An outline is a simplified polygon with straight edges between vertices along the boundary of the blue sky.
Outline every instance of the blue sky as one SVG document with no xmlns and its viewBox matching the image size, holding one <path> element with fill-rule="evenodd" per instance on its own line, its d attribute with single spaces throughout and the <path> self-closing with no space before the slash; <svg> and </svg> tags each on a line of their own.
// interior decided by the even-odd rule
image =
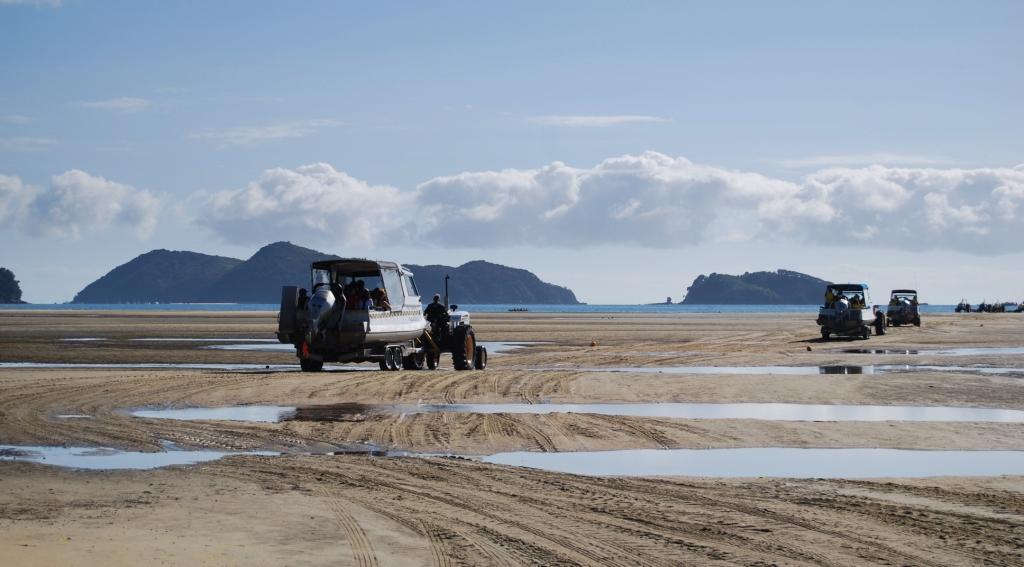
<svg viewBox="0 0 1024 567">
<path fill-rule="evenodd" d="M 481 258 L 531 269 L 592 302 L 643 302 L 678 296 L 699 273 L 793 268 L 831 279 L 868 280 L 877 287 L 921 286 L 932 302 L 1024 297 L 1020 274 L 1024 203 L 1024 48 L 1024 6 L 1018 2 L 783 3 L 588 2 L 446 3 L 158 3 L 67 1 L 55 4 L 0 0 L 0 231 L 5 242 L 0 264 L 14 269 L 32 301 L 64 301 L 108 269 L 152 248 L 188 249 L 246 258 L 262 244 L 281 239 L 339 254 L 392 258 L 411 263 L 456 263 Z"/>
</svg>

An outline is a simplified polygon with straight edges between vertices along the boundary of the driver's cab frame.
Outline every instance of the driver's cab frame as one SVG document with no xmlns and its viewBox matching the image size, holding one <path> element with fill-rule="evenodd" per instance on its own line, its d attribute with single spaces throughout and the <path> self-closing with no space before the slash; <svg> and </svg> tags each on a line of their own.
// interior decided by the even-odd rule
<svg viewBox="0 0 1024 567">
<path fill-rule="evenodd" d="M 311 265 L 311 293 L 321 286 L 328 285 L 335 296 L 336 301 L 345 301 L 345 311 L 358 311 L 374 313 L 398 313 L 411 310 L 420 311 L 419 294 L 412 274 L 397 263 L 358 259 L 341 259 L 315 262 Z M 362 288 L 373 295 L 374 291 L 380 290 L 387 301 L 386 306 L 381 304 L 380 296 L 374 301 L 371 309 L 359 309 L 353 299 L 353 293 L 357 288 L 359 282 L 363 282 Z"/>
</svg>

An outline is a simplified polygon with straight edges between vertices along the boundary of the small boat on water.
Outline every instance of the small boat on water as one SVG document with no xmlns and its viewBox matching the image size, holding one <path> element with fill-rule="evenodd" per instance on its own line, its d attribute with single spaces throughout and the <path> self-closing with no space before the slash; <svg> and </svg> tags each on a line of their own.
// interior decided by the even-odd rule
<svg viewBox="0 0 1024 567">
<path fill-rule="evenodd" d="M 506 311 L 511 312 L 529 312 L 528 308 L 524 307 L 512 307 L 514 308 L 510 308 Z"/>
</svg>

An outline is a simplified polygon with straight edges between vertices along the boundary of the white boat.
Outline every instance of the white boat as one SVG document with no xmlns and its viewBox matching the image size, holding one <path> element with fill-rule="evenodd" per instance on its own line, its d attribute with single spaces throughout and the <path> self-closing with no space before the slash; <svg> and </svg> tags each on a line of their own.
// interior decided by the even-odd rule
<svg viewBox="0 0 1024 567">
<path fill-rule="evenodd" d="M 296 286 L 283 286 L 277 338 L 280 342 L 294 345 L 303 370 L 313 371 L 320 370 L 325 362 L 354 362 L 379 361 L 382 368 L 393 370 L 400 366 L 411 368 L 422 368 L 424 351 L 420 342 L 428 325 L 423 315 L 420 297 L 412 273 L 396 263 L 361 259 L 338 259 L 314 262 L 311 266 L 310 292 Z"/>
</svg>

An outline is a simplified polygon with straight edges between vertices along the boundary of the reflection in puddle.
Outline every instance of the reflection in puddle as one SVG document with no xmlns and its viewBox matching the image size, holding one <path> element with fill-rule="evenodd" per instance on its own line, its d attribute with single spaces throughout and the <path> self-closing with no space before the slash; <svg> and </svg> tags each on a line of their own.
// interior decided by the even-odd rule
<svg viewBox="0 0 1024 567">
<path fill-rule="evenodd" d="M 533 371 L 558 372 L 646 373 L 663 374 L 721 375 L 808 375 L 831 374 L 879 374 L 899 372 L 949 372 L 973 374 L 991 374 L 1024 375 L 1024 368 L 979 366 L 911 365 L 887 364 L 889 365 L 839 365 L 817 366 L 648 366 L 626 367 L 534 367 L 526 369 Z"/>
<path fill-rule="evenodd" d="M 61 414 L 52 416 L 56 419 L 91 419 L 94 417 L 90 415 L 80 414 Z"/>
<path fill-rule="evenodd" d="M 890 349 L 884 348 L 880 349 L 860 348 L 844 349 L 838 352 L 856 354 L 899 355 L 923 355 L 946 356 L 975 356 L 998 355 L 1024 355 L 1024 347 L 966 347 L 964 348 L 922 349 Z"/>
<path fill-rule="evenodd" d="M 130 411 L 132 416 L 155 419 L 243 421 L 269 423 L 288 421 L 353 421 L 374 413 L 407 414 L 429 413 L 526 414 L 539 415 L 555 413 L 569 413 L 686 419 L 744 419 L 778 421 L 895 421 L 1024 423 L 1024 411 L 1007 409 L 971 408 L 928 406 L 831 405 L 825 404 L 747 403 L 615 403 L 593 404 L 432 404 L 410 405 L 373 405 L 348 403 L 302 407 L 257 405 L 228 407 L 143 409 Z"/>
<path fill-rule="evenodd" d="M 1024 451 L 979 451 L 867 449 L 743 448 L 739 449 L 707 449 L 635 450 L 555 453 L 519 452 L 501 453 L 481 458 L 485 462 L 591 476 L 671 476 L 747 477 L 828 478 L 853 478 L 1024 475 Z"/>
<path fill-rule="evenodd" d="M 241 452 L 197 451 L 173 450 L 158 452 L 142 452 L 122 451 L 108 448 L 0 445 L 0 460 L 19 460 L 70 468 L 96 470 L 129 469 L 151 469 L 175 465 L 187 465 L 210 461 L 233 455 L 253 455 L 274 456 L 280 453 L 264 451 Z"/>
<path fill-rule="evenodd" d="M 58 340 L 68 342 L 86 342 L 103 341 L 107 340 L 106 338 L 88 337 L 84 337 L 80 338 L 62 338 Z"/>
</svg>

